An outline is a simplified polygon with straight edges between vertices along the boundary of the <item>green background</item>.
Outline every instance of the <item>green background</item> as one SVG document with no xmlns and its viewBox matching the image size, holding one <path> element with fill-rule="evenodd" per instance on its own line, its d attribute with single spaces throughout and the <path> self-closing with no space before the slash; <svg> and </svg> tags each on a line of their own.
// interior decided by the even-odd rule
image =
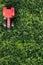
<svg viewBox="0 0 43 65">
<path fill-rule="evenodd" d="M 0 0 L 0 65 L 43 65 L 43 0 Z M 3 6 L 14 6 L 16 11 L 16 13 L 14 19 L 15 24 L 14 25 L 14 29 L 13 27 L 11 31 L 5 30 L 7 29 L 2 26 L 3 19 L 2 10 Z"/>
</svg>

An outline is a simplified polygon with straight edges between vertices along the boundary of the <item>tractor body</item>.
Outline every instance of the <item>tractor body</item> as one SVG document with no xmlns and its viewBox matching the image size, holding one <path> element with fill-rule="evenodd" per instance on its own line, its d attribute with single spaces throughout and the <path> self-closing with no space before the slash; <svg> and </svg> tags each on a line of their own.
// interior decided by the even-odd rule
<svg viewBox="0 0 43 65">
<path fill-rule="evenodd" d="M 3 14 L 5 21 L 7 18 L 6 27 L 9 28 L 11 27 L 11 20 L 15 15 L 15 8 L 13 7 L 12 6 L 9 10 L 7 7 L 3 7 Z"/>
</svg>

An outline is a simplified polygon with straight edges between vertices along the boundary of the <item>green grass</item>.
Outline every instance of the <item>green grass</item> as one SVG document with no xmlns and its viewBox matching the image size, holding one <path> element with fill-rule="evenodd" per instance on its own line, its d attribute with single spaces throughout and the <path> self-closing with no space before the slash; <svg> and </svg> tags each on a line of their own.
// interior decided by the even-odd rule
<svg viewBox="0 0 43 65">
<path fill-rule="evenodd" d="M 5 1 L 1 0 L 0 1 L 0 65 L 43 65 L 43 0 L 3 0 Z M 10 6 L 10 5 L 14 6 L 16 11 L 16 14 L 14 18 L 14 23 L 15 21 L 14 27 L 11 31 L 5 30 L 7 29 L 2 26 L 3 19 L 2 10 L 3 6 Z"/>
</svg>

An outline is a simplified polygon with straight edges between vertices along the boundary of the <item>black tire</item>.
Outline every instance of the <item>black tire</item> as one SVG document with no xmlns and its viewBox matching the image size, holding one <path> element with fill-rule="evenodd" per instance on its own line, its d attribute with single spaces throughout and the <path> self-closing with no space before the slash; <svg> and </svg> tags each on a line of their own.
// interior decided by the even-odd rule
<svg viewBox="0 0 43 65">
<path fill-rule="evenodd" d="M 12 21 L 11 24 L 12 27 L 14 27 L 14 21 Z"/>
<path fill-rule="evenodd" d="M 2 24 L 5 28 L 6 26 L 6 20 L 4 20 Z"/>
</svg>

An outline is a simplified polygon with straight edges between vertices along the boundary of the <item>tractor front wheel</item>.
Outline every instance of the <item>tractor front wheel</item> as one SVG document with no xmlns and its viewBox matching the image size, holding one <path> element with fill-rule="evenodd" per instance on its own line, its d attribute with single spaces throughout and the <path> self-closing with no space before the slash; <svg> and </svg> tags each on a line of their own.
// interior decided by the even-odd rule
<svg viewBox="0 0 43 65">
<path fill-rule="evenodd" d="M 6 26 L 6 21 L 5 18 L 2 24 L 5 28 Z"/>
<path fill-rule="evenodd" d="M 12 21 L 11 24 L 12 27 L 14 27 L 14 21 Z"/>
</svg>

